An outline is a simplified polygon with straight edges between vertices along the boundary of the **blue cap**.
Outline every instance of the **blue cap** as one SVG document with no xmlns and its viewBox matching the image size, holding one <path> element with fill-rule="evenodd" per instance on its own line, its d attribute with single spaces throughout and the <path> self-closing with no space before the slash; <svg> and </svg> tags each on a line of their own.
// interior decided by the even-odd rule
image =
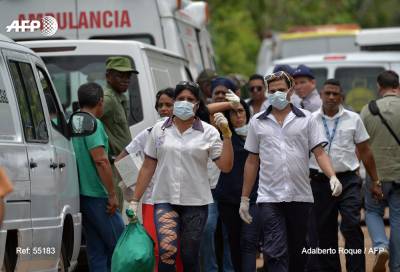
<svg viewBox="0 0 400 272">
<path fill-rule="evenodd" d="M 290 75 L 293 75 L 294 70 L 290 65 L 284 64 L 279 64 L 275 66 L 273 70 L 273 73 L 280 72 L 278 71 L 283 71 Z"/>
<path fill-rule="evenodd" d="M 300 77 L 308 77 L 312 79 L 314 79 L 315 78 L 310 68 L 304 65 L 299 65 L 292 74 L 293 78 Z"/>
<path fill-rule="evenodd" d="M 228 78 L 226 77 L 217 77 L 211 81 L 211 87 L 212 93 L 216 87 L 221 85 L 226 87 L 228 89 L 232 89 L 230 90 L 235 91 L 237 88 L 234 82 Z"/>
</svg>

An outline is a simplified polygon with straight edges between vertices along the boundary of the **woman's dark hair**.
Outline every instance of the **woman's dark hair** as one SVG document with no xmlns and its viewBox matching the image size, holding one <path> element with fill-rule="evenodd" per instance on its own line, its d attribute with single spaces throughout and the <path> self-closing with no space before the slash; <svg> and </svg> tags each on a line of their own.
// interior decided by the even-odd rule
<svg viewBox="0 0 400 272">
<path fill-rule="evenodd" d="M 251 116 L 249 107 L 247 103 L 241 98 L 240 101 L 240 103 L 243 107 L 246 113 L 246 124 L 248 124 L 250 120 Z M 225 117 L 227 118 L 230 129 L 231 129 L 232 133 L 236 134 L 235 130 L 232 123 L 230 119 L 230 112 L 234 110 L 231 109 L 224 112 Z"/>
<path fill-rule="evenodd" d="M 158 105 L 160 98 L 162 95 L 166 95 L 171 98 L 174 99 L 174 89 L 170 87 L 164 89 L 162 89 L 157 92 L 156 96 L 156 100 L 155 107 L 156 111 L 158 111 Z"/>
<path fill-rule="evenodd" d="M 189 90 L 195 97 L 196 99 L 200 101 L 200 88 L 198 84 L 194 82 L 186 81 L 181 81 L 176 85 L 174 93 L 174 97 L 176 100 L 176 98 L 181 92 L 185 90 Z"/>
<path fill-rule="evenodd" d="M 93 82 L 89 83 L 86 83 L 80 86 L 78 90 L 78 99 L 80 107 L 81 108 L 86 107 L 90 108 L 94 108 L 99 102 L 100 100 L 103 96 L 103 91 L 102 87 L 98 84 Z"/>
</svg>

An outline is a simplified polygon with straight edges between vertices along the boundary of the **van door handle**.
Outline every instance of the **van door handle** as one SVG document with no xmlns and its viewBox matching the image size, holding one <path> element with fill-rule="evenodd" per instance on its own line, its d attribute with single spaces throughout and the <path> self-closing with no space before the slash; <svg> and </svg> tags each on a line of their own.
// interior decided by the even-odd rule
<svg viewBox="0 0 400 272">
<path fill-rule="evenodd" d="M 58 167 L 58 164 L 54 162 L 53 162 L 50 164 L 50 168 L 55 169 Z"/>
<path fill-rule="evenodd" d="M 58 166 L 61 170 L 63 168 L 67 165 L 64 163 L 59 163 Z"/>
<path fill-rule="evenodd" d="M 29 164 L 29 167 L 32 169 L 37 167 L 38 165 L 35 161 L 31 160 Z"/>
</svg>

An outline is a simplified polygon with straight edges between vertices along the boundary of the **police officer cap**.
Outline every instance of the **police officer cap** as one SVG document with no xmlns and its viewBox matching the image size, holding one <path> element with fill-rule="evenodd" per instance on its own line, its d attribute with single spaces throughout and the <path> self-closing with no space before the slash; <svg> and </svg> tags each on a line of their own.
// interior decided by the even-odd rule
<svg viewBox="0 0 400 272">
<path fill-rule="evenodd" d="M 293 78 L 300 77 L 307 77 L 313 79 L 315 78 L 310 68 L 305 65 L 299 65 L 295 70 L 292 75 Z"/>
<path fill-rule="evenodd" d="M 126 57 L 118 56 L 116 57 L 109 57 L 106 61 L 106 69 L 108 70 L 110 69 L 115 70 L 121 72 L 131 72 L 137 74 L 138 74 L 138 70 L 137 72 L 132 66 L 130 59 Z"/>
<path fill-rule="evenodd" d="M 280 72 L 278 71 L 283 71 L 290 75 L 293 75 L 294 70 L 295 71 L 290 65 L 284 64 L 279 64 L 275 66 L 273 70 L 273 73 Z"/>
</svg>

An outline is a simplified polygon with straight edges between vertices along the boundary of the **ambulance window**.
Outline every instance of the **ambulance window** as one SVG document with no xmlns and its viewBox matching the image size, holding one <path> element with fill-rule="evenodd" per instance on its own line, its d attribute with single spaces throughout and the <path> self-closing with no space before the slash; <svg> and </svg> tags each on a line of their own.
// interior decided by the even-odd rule
<svg viewBox="0 0 400 272">
<path fill-rule="evenodd" d="M 42 58 L 48 69 L 67 115 L 71 114 L 73 110 L 73 105 L 77 105 L 78 102 L 77 93 L 78 88 L 83 84 L 89 82 L 94 82 L 99 84 L 105 89 L 107 85 L 106 76 L 106 69 L 105 65 L 106 59 L 111 56 L 109 55 L 83 56 L 66 56 L 44 57 Z M 129 125 L 132 125 L 143 120 L 143 112 L 138 78 L 136 74 L 132 74 L 131 80 L 128 91 L 126 94 L 129 100 L 129 114 L 128 119 Z M 135 64 L 131 58 L 127 56 L 131 61 L 134 68 Z"/>
<path fill-rule="evenodd" d="M 41 68 L 37 66 L 38 74 L 43 92 L 45 97 L 46 102 L 52 126 L 54 128 L 60 132 L 62 135 L 63 133 L 63 124 L 65 119 L 64 118 L 63 113 L 59 106 L 57 102 L 57 99 L 53 89 L 50 81 L 46 75 L 46 72 L 41 69 Z"/>
<path fill-rule="evenodd" d="M 4 85 L 3 79 L 4 78 L 0 77 L 0 117 L 1 115 L 0 122 L 0 139 L 3 140 L 12 140 L 16 138 L 16 132 L 13 120 L 14 120 L 9 102 L 9 100 L 6 89 Z M 4 66 L 0 66 L 1 71 L 1 75 L 5 75 L 2 70 Z"/>
<path fill-rule="evenodd" d="M 325 68 L 312 68 L 312 71 L 314 75 L 316 82 L 317 86 L 317 90 L 321 90 L 324 82 L 327 80 L 327 69 Z"/>
<path fill-rule="evenodd" d="M 10 71 L 16 92 L 22 121 L 23 125 L 25 138 L 27 142 L 48 142 L 48 134 L 47 127 L 39 93 L 31 66 L 27 63 L 13 61 L 9 61 Z"/>
<path fill-rule="evenodd" d="M 355 111 L 360 112 L 363 106 L 367 104 L 371 100 L 375 99 L 377 94 L 376 85 L 376 78 L 378 74 L 384 71 L 384 67 L 347 67 L 345 68 L 337 68 L 335 72 L 335 78 L 340 81 L 345 94 L 345 104 Z"/>
</svg>

